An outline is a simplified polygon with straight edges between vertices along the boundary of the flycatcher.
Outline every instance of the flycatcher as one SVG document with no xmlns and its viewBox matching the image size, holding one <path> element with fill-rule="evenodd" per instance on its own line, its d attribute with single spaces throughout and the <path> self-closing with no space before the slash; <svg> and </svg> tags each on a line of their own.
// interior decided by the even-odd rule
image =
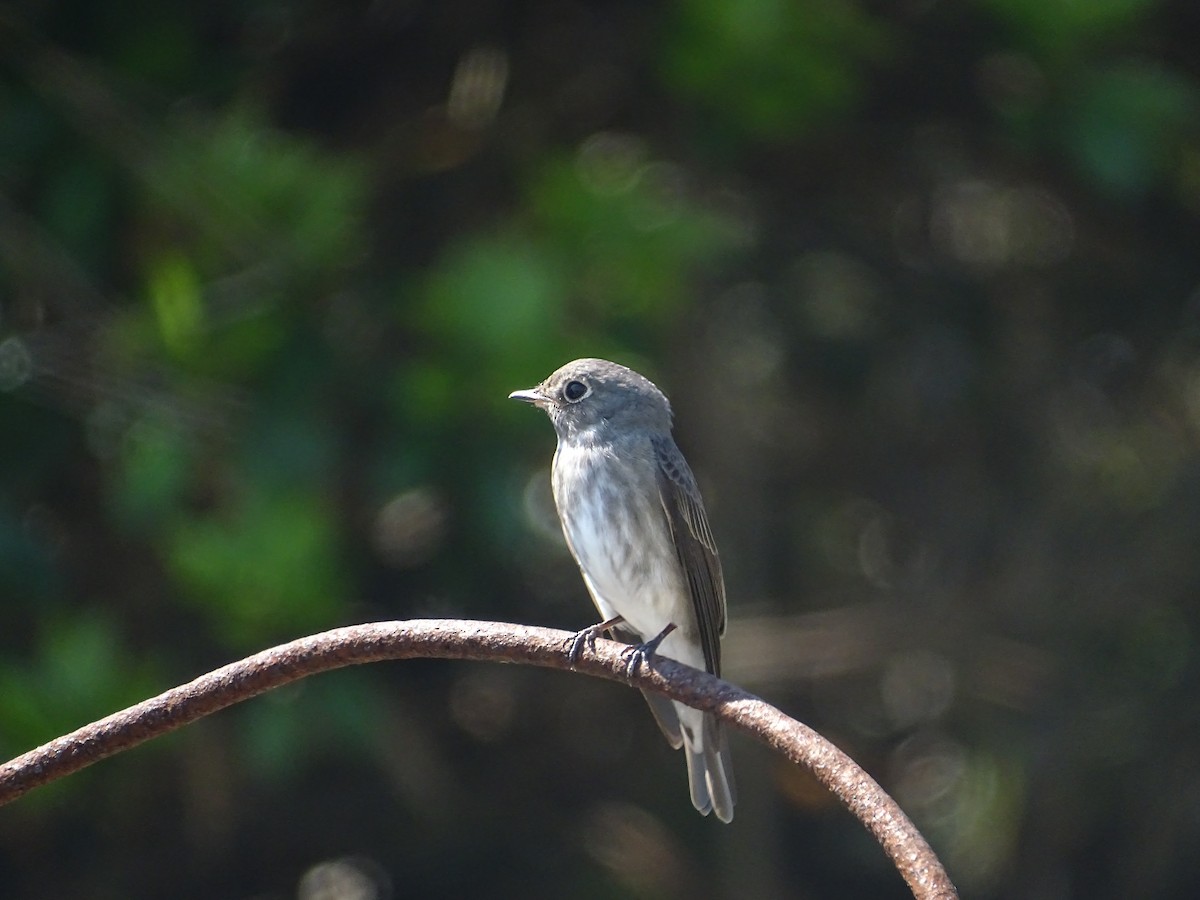
<svg viewBox="0 0 1200 900">
<path fill-rule="evenodd" d="M 604 621 L 580 636 L 607 628 L 619 639 L 720 676 L 720 641 L 726 626 L 726 600 L 719 557 L 694 476 L 671 436 L 672 412 L 668 399 L 651 381 L 628 368 L 603 359 L 581 359 L 566 364 L 533 389 L 515 391 L 509 396 L 543 408 L 554 425 L 558 441 L 552 468 L 553 495 L 569 549 L 579 565 L 588 590 Z M 731 822 L 736 797 L 727 741 L 722 724 L 717 718 L 655 694 L 644 694 L 671 746 L 685 749 L 692 803 L 702 815 L 714 810 L 720 821 Z"/>
</svg>

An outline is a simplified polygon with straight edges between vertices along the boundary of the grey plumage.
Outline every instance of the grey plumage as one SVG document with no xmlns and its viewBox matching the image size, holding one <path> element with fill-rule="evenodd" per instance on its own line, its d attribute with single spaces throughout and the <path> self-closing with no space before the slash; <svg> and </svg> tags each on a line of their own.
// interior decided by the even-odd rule
<svg viewBox="0 0 1200 900">
<path fill-rule="evenodd" d="M 670 624 L 677 626 L 658 646 L 661 654 L 720 676 L 720 640 L 726 625 L 726 601 L 719 557 L 695 478 L 671 436 L 672 413 L 668 400 L 653 383 L 626 367 L 601 359 L 580 359 L 563 366 L 535 388 L 509 395 L 546 410 L 559 437 L 551 475 L 554 495 L 566 539 L 593 600 L 605 620 L 619 616 L 624 620 L 613 631 L 626 642 L 643 642 L 655 638 Z M 657 695 L 645 694 L 653 714 L 673 747 L 685 749 L 693 805 L 704 815 L 713 810 L 722 821 L 730 822 L 736 797 L 724 728 L 718 719 Z"/>
</svg>

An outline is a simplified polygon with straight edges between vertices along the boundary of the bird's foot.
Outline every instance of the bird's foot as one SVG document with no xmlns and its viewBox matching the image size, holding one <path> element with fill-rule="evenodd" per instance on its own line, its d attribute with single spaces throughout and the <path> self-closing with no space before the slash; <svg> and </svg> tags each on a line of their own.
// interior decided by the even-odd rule
<svg viewBox="0 0 1200 900">
<path fill-rule="evenodd" d="M 585 628 L 576 633 L 569 642 L 568 649 L 568 661 L 573 666 L 577 663 L 584 646 L 594 651 L 596 639 L 603 633 L 620 624 L 625 620 L 619 615 L 612 618 Z"/>
<path fill-rule="evenodd" d="M 664 639 L 674 631 L 677 627 L 674 623 L 670 623 L 656 636 L 648 641 L 633 646 L 629 655 L 626 667 L 626 677 L 633 677 L 642 665 L 651 661 Z"/>
</svg>

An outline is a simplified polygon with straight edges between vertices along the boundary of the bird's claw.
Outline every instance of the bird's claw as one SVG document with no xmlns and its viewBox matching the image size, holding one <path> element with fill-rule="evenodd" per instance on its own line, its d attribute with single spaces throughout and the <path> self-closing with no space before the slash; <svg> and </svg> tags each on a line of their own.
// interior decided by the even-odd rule
<svg viewBox="0 0 1200 900">
<path fill-rule="evenodd" d="M 594 652 L 595 644 L 598 633 L 594 625 L 575 633 L 568 643 L 568 661 L 573 666 L 577 663 L 585 645 Z"/>
<path fill-rule="evenodd" d="M 618 616 L 585 628 L 575 633 L 568 643 L 568 662 L 573 666 L 577 663 L 585 645 L 589 650 L 594 651 L 596 640 L 601 634 L 624 621 L 622 617 Z"/>
<path fill-rule="evenodd" d="M 669 623 L 658 635 L 648 641 L 632 646 L 626 664 L 626 675 L 629 679 L 636 675 L 642 665 L 650 662 L 653 658 L 664 639 L 678 627 L 673 623 Z"/>
</svg>

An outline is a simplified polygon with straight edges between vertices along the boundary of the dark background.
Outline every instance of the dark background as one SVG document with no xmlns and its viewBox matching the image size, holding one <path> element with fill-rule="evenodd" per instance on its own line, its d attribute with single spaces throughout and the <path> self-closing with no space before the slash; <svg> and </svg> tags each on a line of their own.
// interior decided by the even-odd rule
<svg viewBox="0 0 1200 900">
<path fill-rule="evenodd" d="M 582 627 L 596 618 L 549 509 L 550 424 L 505 397 L 577 355 L 609 356 L 647 373 L 674 399 L 678 439 L 701 479 L 724 559 L 732 608 L 726 675 L 832 737 L 881 781 L 926 833 L 966 896 L 980 898 L 1196 897 L 1200 892 L 1200 707 L 1197 703 L 1200 479 L 1200 18 L 1195 3 L 1118 0 L 533 2 L 7 3 L 0 24 L 0 759 L 269 644 L 350 622 L 445 615 Z M 17 898 L 722 897 L 905 897 L 906 889 L 858 824 L 807 777 L 740 737 L 733 742 L 741 802 L 731 827 L 697 817 L 687 801 L 683 760 L 665 745 L 636 693 L 582 678 L 528 669 L 430 661 L 378 665 L 312 678 L 106 762 L 0 809 L 0 896 Z"/>
</svg>

